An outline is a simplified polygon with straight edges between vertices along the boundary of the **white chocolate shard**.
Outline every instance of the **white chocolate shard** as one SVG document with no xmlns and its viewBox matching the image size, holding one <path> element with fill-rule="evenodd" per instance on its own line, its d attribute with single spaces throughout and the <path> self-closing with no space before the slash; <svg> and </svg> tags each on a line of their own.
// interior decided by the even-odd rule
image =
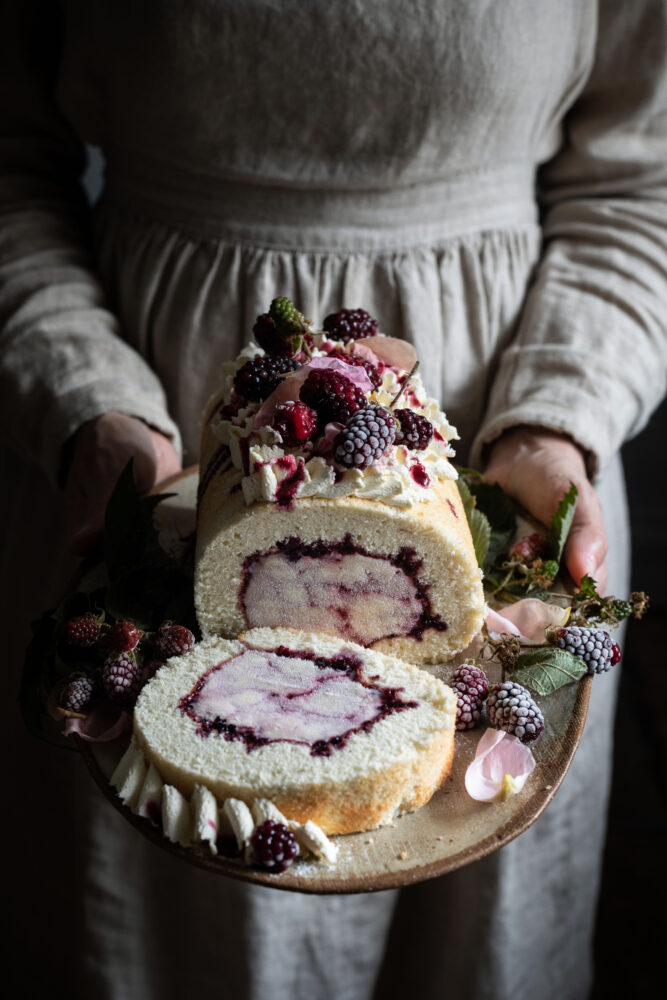
<svg viewBox="0 0 667 1000">
<path fill-rule="evenodd" d="M 207 843 L 212 853 L 217 855 L 217 848 L 216 844 L 219 827 L 217 802 L 211 791 L 203 785 L 196 784 L 194 789 L 191 802 L 193 817 L 193 831 L 194 839 Z"/>
<path fill-rule="evenodd" d="M 119 762 L 112 775 L 110 782 L 117 792 L 122 802 L 133 809 L 146 776 L 147 766 L 143 756 L 132 740 L 125 753 Z"/>
<path fill-rule="evenodd" d="M 160 775 L 152 762 L 149 767 L 137 798 L 134 811 L 137 815 L 145 817 L 156 823 L 161 811 L 164 784 Z"/>
<path fill-rule="evenodd" d="M 222 811 L 228 819 L 237 842 L 239 850 L 243 850 L 249 846 L 251 836 L 255 825 L 249 808 L 242 800 L 230 798 L 224 802 Z"/>
<path fill-rule="evenodd" d="M 335 864 L 338 854 L 338 848 L 324 833 L 316 824 L 309 820 L 304 824 L 294 829 L 295 836 L 301 847 L 330 864 Z"/>
<path fill-rule="evenodd" d="M 162 812 L 163 832 L 168 839 L 183 846 L 188 846 L 192 839 L 192 817 L 189 803 L 175 787 L 170 785 L 165 785 L 163 789 Z"/>
</svg>

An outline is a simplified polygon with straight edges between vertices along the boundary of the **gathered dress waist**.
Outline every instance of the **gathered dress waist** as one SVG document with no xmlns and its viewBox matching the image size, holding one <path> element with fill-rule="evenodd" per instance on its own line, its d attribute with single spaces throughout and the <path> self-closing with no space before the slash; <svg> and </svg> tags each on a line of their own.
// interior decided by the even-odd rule
<svg viewBox="0 0 667 1000">
<path fill-rule="evenodd" d="M 291 185 L 203 174 L 138 155 L 129 161 L 125 157 L 109 159 L 104 197 L 107 207 L 175 228 L 197 237 L 288 249 L 320 251 L 382 251 L 425 245 L 431 246 L 469 233 L 534 225 L 537 221 L 533 171 L 522 165 L 512 164 L 485 172 L 394 187 L 363 188 L 355 187 L 335 188 Z"/>
</svg>

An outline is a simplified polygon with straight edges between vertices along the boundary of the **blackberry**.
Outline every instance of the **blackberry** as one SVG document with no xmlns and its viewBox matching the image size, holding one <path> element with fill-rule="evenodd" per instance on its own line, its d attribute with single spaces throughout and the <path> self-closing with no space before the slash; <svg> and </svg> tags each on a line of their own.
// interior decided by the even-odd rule
<svg viewBox="0 0 667 1000">
<path fill-rule="evenodd" d="M 353 354 L 349 354 L 339 347 L 330 353 L 330 357 L 336 357 L 348 364 L 364 368 L 374 388 L 379 389 L 382 382 L 382 375 L 379 368 L 371 361 L 359 355 Z"/>
<path fill-rule="evenodd" d="M 102 681 L 104 692 L 109 701 L 130 708 L 135 702 L 143 680 L 141 668 L 132 652 L 122 652 L 107 658 L 102 669 Z"/>
<path fill-rule="evenodd" d="M 556 629 L 550 637 L 552 643 L 582 659 L 588 667 L 588 676 L 608 671 L 611 667 L 620 660 L 620 648 L 612 642 L 611 636 L 605 631 L 601 629 L 572 626 Z"/>
<path fill-rule="evenodd" d="M 396 445 L 400 444 L 412 450 L 424 450 L 429 444 L 433 437 L 433 426 L 427 418 L 408 408 L 394 410 L 394 415 L 399 423 L 396 435 Z"/>
<path fill-rule="evenodd" d="M 195 645 L 195 638 L 191 630 L 184 626 L 171 624 L 163 626 L 152 638 L 152 644 L 160 659 L 163 660 L 174 656 L 183 655 L 189 652 Z"/>
<path fill-rule="evenodd" d="M 253 329 L 253 337 L 260 347 L 270 355 L 290 357 L 295 353 L 295 348 L 291 338 L 286 338 L 279 329 L 272 317 L 268 313 L 258 316 Z"/>
<path fill-rule="evenodd" d="M 491 725 L 514 735 L 523 743 L 528 743 L 538 739 L 544 728 L 544 718 L 539 708 L 530 695 L 526 688 L 512 681 L 508 681 L 494 685 L 490 688 L 486 704 L 487 715 Z"/>
<path fill-rule="evenodd" d="M 266 399 L 277 387 L 281 381 L 280 376 L 293 371 L 300 366 L 292 358 L 277 356 L 264 356 L 246 362 L 237 372 L 234 378 L 234 387 L 237 393 L 248 401 L 260 402 Z"/>
<path fill-rule="evenodd" d="M 457 694 L 457 711 L 455 728 L 460 731 L 472 728 L 481 720 L 483 704 L 488 695 L 489 689 L 488 680 L 483 670 L 470 663 L 465 663 L 455 671 L 450 683 Z"/>
<path fill-rule="evenodd" d="M 321 427 L 332 421 L 344 423 L 366 403 L 366 396 L 354 383 L 337 372 L 325 369 L 317 369 L 310 372 L 300 391 L 300 400 L 316 411 Z"/>
<path fill-rule="evenodd" d="M 256 865 L 273 873 L 280 873 L 287 869 L 292 863 L 297 854 L 297 844 L 295 836 L 284 824 L 276 823 L 271 820 L 267 820 L 254 830 L 250 839 L 253 860 Z"/>
<path fill-rule="evenodd" d="M 60 706 L 65 710 L 78 713 L 83 713 L 89 706 L 94 693 L 94 683 L 88 676 L 80 675 L 69 679 L 62 691 L 60 697 Z"/>
<path fill-rule="evenodd" d="M 546 560 L 550 553 L 550 547 L 547 539 L 538 533 L 533 533 L 516 541 L 509 552 L 509 558 L 518 560 L 527 565 L 529 565 L 538 559 Z"/>
<path fill-rule="evenodd" d="M 120 621 L 111 626 L 106 636 L 106 643 L 109 648 L 116 652 L 128 652 L 134 649 L 138 644 L 143 634 L 141 630 L 131 621 Z"/>
<path fill-rule="evenodd" d="M 279 432 L 285 445 L 291 447 L 297 447 L 310 439 L 317 430 L 317 412 L 299 400 L 282 404 L 276 407 L 272 423 L 272 427 Z"/>
<path fill-rule="evenodd" d="M 74 617 L 65 622 L 63 629 L 63 637 L 65 642 L 69 645 L 76 647 L 87 647 L 91 646 L 96 642 L 100 635 L 101 628 L 100 623 L 92 614 L 85 614 L 85 615 Z"/>
<path fill-rule="evenodd" d="M 359 338 L 375 336 L 378 332 L 378 323 L 369 313 L 362 309 L 342 309 L 326 317 L 323 324 L 324 330 L 334 339 L 346 342 Z"/>
<path fill-rule="evenodd" d="M 273 299 L 270 306 L 269 315 L 274 322 L 278 330 L 284 335 L 299 335 L 306 332 L 308 325 L 304 317 L 296 308 L 289 298 L 285 297 L 279 297 Z"/>
<path fill-rule="evenodd" d="M 379 406 L 368 405 L 356 413 L 347 423 L 345 427 L 334 439 L 334 459 L 339 464 L 351 468 L 365 469 L 382 456 L 393 443 L 396 431 L 396 424 L 391 411 Z"/>
</svg>

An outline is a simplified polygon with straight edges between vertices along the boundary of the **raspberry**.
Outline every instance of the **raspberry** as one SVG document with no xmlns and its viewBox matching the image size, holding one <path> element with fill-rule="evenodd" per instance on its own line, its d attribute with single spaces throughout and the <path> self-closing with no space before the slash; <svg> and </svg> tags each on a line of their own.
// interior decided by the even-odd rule
<svg viewBox="0 0 667 1000">
<path fill-rule="evenodd" d="M 537 533 L 532 534 L 521 538 L 511 547 L 509 554 L 509 559 L 516 559 L 527 565 L 529 565 L 538 559 L 547 559 L 550 553 L 550 547 L 546 538 Z"/>
<path fill-rule="evenodd" d="M 142 683 L 142 671 L 133 653 L 129 652 L 122 652 L 107 658 L 102 669 L 102 681 L 104 692 L 109 701 L 130 708 L 135 702 Z"/>
<path fill-rule="evenodd" d="M 307 330 L 307 323 L 304 316 L 299 312 L 289 298 L 285 297 L 279 297 L 273 299 L 270 306 L 269 315 L 279 331 L 285 335 L 299 335 L 303 333 Z"/>
<path fill-rule="evenodd" d="M 429 444 L 433 436 L 433 426 L 427 418 L 410 409 L 405 408 L 395 410 L 394 415 L 400 424 L 396 434 L 396 445 L 401 444 L 412 450 L 424 450 Z"/>
<path fill-rule="evenodd" d="M 84 712 L 89 705 L 92 699 L 94 691 L 94 682 L 87 676 L 78 675 L 69 679 L 62 691 L 60 697 L 60 706 L 65 710 L 78 713 Z"/>
<path fill-rule="evenodd" d="M 247 361 L 237 372 L 234 379 L 234 387 L 237 393 L 246 400 L 257 402 L 265 400 L 277 387 L 281 380 L 280 376 L 289 373 L 299 367 L 297 362 L 287 357 L 266 356 Z"/>
<path fill-rule="evenodd" d="M 343 309 L 338 312 L 329 315 L 324 319 L 323 328 L 332 338 L 346 342 L 359 338 L 375 336 L 378 332 L 378 325 L 376 320 L 363 309 Z"/>
<path fill-rule="evenodd" d="M 274 873 L 279 873 L 287 869 L 292 863 L 297 853 L 297 844 L 294 834 L 283 824 L 267 820 L 256 828 L 251 836 L 252 855 L 254 863 L 258 866 Z"/>
<path fill-rule="evenodd" d="M 91 614 L 85 614 L 85 615 L 74 617 L 65 622 L 63 633 L 63 637 L 65 642 L 69 645 L 77 647 L 88 647 L 94 644 L 99 637 L 101 629 L 99 621 Z"/>
<path fill-rule="evenodd" d="M 470 663 L 465 663 L 455 671 L 450 684 L 457 694 L 457 711 L 455 728 L 460 731 L 473 728 L 481 718 L 483 703 L 488 695 L 489 689 L 488 680 L 483 670 Z"/>
<path fill-rule="evenodd" d="M 544 729 L 544 718 L 539 708 L 530 695 L 526 688 L 512 681 L 507 681 L 501 684 L 493 685 L 490 689 L 486 705 L 488 718 L 491 725 L 514 735 L 523 743 L 528 743 L 537 739 Z"/>
<path fill-rule="evenodd" d="M 575 626 L 570 626 L 557 629 L 552 635 L 551 640 L 553 644 L 581 658 L 586 664 L 588 668 L 588 676 L 608 671 L 612 666 L 620 660 L 620 648 L 612 642 L 611 637 L 605 630 Z"/>
<path fill-rule="evenodd" d="M 193 634 L 187 627 L 179 625 L 168 625 L 163 627 L 153 636 L 152 644 L 159 657 L 163 659 L 188 653 L 195 646 L 195 638 Z"/>
<path fill-rule="evenodd" d="M 276 408 L 272 425 L 280 434 L 285 445 L 292 447 L 297 447 L 313 437 L 317 429 L 317 412 L 302 402 L 296 401 L 281 404 Z"/>
<path fill-rule="evenodd" d="M 300 399 L 317 412 L 319 421 L 322 426 L 332 421 L 344 423 L 366 403 L 366 395 L 352 382 L 336 371 L 317 369 L 310 372 L 300 391 Z"/>
<path fill-rule="evenodd" d="M 345 427 L 334 439 L 334 458 L 340 465 L 361 469 L 365 469 L 382 456 L 393 443 L 396 431 L 396 425 L 392 412 L 382 407 L 370 405 L 358 411 L 347 423 Z"/>
<path fill-rule="evenodd" d="M 141 630 L 137 628 L 135 624 L 129 621 L 120 621 L 111 626 L 106 636 L 106 642 L 109 648 L 114 651 L 119 653 L 132 651 L 137 645 L 143 634 Z"/>
<path fill-rule="evenodd" d="M 342 348 L 337 348 L 330 353 L 330 357 L 336 357 L 348 364 L 364 368 L 374 388 L 379 389 L 382 382 L 382 375 L 378 367 L 371 361 L 359 355 L 346 353 Z"/>
</svg>

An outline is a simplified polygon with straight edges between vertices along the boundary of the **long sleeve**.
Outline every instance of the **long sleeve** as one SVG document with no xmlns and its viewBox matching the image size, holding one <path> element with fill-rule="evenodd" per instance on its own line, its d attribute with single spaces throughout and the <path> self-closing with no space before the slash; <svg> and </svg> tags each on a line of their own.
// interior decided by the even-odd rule
<svg viewBox="0 0 667 1000">
<path fill-rule="evenodd" d="M 169 436 L 179 448 L 179 432 L 168 415 L 162 386 L 144 360 L 120 338 L 117 321 L 106 306 L 103 290 L 94 273 L 88 229 L 87 206 L 78 182 L 85 158 L 82 145 L 57 108 L 54 95 L 61 26 L 58 20 L 59 5 L 41 0 L 3 4 L 0 34 L 4 41 L 0 72 L 0 422 L 5 443 L 28 459 L 42 465 L 53 480 L 57 478 L 63 444 L 82 423 L 112 409 L 137 416 Z"/>
<path fill-rule="evenodd" d="M 594 63 L 584 88 L 564 120 L 562 145 L 556 156 L 543 167 L 539 179 L 543 224 L 543 250 L 515 338 L 502 356 L 482 426 L 475 443 L 473 460 L 479 462 L 485 444 L 516 424 L 535 424 L 566 432 L 590 453 L 593 471 L 602 467 L 625 439 L 641 430 L 664 392 L 667 363 L 667 9 L 664 0 L 600 0 Z"/>
</svg>

